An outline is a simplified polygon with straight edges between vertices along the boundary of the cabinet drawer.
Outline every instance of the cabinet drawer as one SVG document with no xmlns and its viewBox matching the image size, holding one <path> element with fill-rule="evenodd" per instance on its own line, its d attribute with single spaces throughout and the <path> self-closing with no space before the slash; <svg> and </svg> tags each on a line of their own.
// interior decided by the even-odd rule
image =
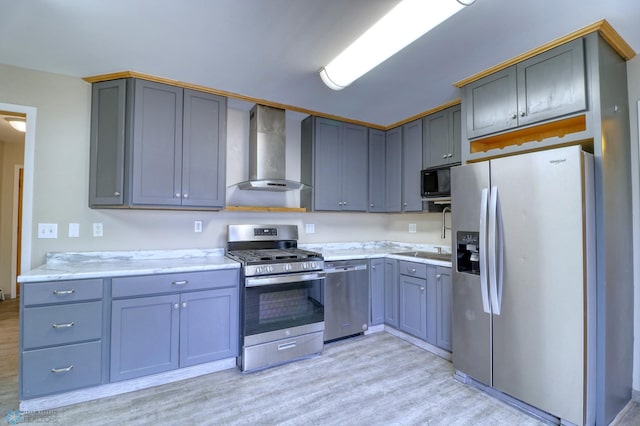
<svg viewBox="0 0 640 426">
<path fill-rule="evenodd" d="M 239 286 L 239 269 L 225 270 L 186 273 L 164 274 L 116 278 L 112 279 L 112 297 L 116 298 L 140 295 L 146 295 L 207 289 L 211 289 L 235 286 Z"/>
<path fill-rule="evenodd" d="M 405 275 L 418 277 L 426 279 L 427 275 L 427 265 L 422 263 L 411 262 L 405 261 L 400 261 L 400 267 L 399 271 L 401 275 Z"/>
<path fill-rule="evenodd" d="M 23 312 L 23 349 L 71 343 L 86 340 L 101 338 L 102 324 L 102 301 L 39 307 L 25 308 Z"/>
<path fill-rule="evenodd" d="M 82 301 L 102 298 L 102 279 L 89 279 L 85 280 L 76 280 L 56 281 L 36 283 L 26 283 L 22 285 L 22 295 L 25 306 L 41 304 Z"/>
<path fill-rule="evenodd" d="M 27 351 L 22 354 L 22 379 L 21 384 L 22 398 L 26 399 L 38 396 L 61 392 L 101 384 L 101 341 L 96 341 L 59 347 Z"/>
</svg>

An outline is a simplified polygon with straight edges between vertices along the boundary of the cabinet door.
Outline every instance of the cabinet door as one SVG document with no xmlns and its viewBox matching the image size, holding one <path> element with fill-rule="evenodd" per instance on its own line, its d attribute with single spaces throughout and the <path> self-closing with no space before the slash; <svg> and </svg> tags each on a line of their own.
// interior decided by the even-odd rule
<svg viewBox="0 0 640 426">
<path fill-rule="evenodd" d="M 386 187 L 385 191 L 386 195 L 386 212 L 402 212 L 402 126 L 386 131 L 386 144 L 385 148 L 386 162 L 385 166 L 386 182 Z"/>
<path fill-rule="evenodd" d="M 444 267 L 437 267 L 436 283 L 437 287 L 437 340 L 436 345 L 446 350 L 451 351 L 452 294 L 452 290 L 451 269 Z"/>
<path fill-rule="evenodd" d="M 121 79 L 92 84 L 91 132 L 90 137 L 90 169 L 89 202 L 90 206 L 113 205 L 123 205 L 124 183 L 125 123 L 126 101 L 126 80 Z"/>
<path fill-rule="evenodd" d="M 314 175 L 313 184 L 314 210 L 336 211 L 341 209 L 342 198 L 341 189 L 342 170 L 341 139 L 341 123 L 336 121 L 320 118 L 316 118 L 314 149 Z"/>
<path fill-rule="evenodd" d="M 462 130 L 461 127 L 462 123 L 461 118 L 461 105 L 456 106 L 451 108 L 449 121 L 450 127 L 449 154 L 449 163 L 452 164 L 461 163 Z"/>
<path fill-rule="evenodd" d="M 385 276 L 384 285 L 385 288 L 384 293 L 384 323 L 397 328 L 398 326 L 398 264 L 396 260 L 390 259 L 385 259 L 385 263 L 384 272 Z"/>
<path fill-rule="evenodd" d="M 368 130 L 366 127 L 350 124 L 343 124 L 342 135 L 342 204 L 342 210 L 349 211 L 367 211 L 368 205 Z"/>
<path fill-rule="evenodd" d="M 424 168 L 438 167 L 449 163 L 450 147 L 450 122 L 449 124 L 450 115 L 449 110 L 445 110 L 429 115 L 423 118 L 423 164 Z"/>
<path fill-rule="evenodd" d="M 132 299 L 116 300 L 112 302 L 111 344 L 111 370 L 110 378 L 112 382 L 128 379 L 171 370 L 178 367 L 179 331 L 179 295 L 167 295 Z"/>
<path fill-rule="evenodd" d="M 437 267 L 432 265 L 427 265 L 426 296 L 426 313 L 427 317 L 426 330 L 426 341 L 433 345 L 437 345 L 438 339 L 438 329 L 439 325 L 438 318 L 437 277 Z"/>
<path fill-rule="evenodd" d="M 184 89 L 184 100 L 182 150 L 182 205 L 186 206 L 223 208 L 225 204 L 226 190 L 226 98 L 206 93 Z"/>
<path fill-rule="evenodd" d="M 385 212 L 386 182 L 385 166 L 386 162 L 385 155 L 386 139 L 384 131 L 369 129 L 369 147 L 368 151 L 369 155 L 369 212 Z"/>
<path fill-rule="evenodd" d="M 400 275 L 399 282 L 399 329 L 417 337 L 426 340 L 427 335 L 426 330 L 427 323 L 426 300 L 426 280 L 408 276 Z"/>
<path fill-rule="evenodd" d="M 371 301 L 370 306 L 370 325 L 384 324 L 384 316 L 385 282 L 384 259 L 372 259 L 370 262 L 369 276 Z"/>
<path fill-rule="evenodd" d="M 517 64 L 518 96 L 518 124 L 522 125 L 560 116 L 586 109 L 586 91 L 583 40 L 579 39 L 558 47 Z"/>
<path fill-rule="evenodd" d="M 225 358 L 238 356 L 238 288 L 227 288 L 215 290 L 187 293 L 181 294 L 180 325 L 180 367 L 184 367 Z"/>
<path fill-rule="evenodd" d="M 422 168 L 422 120 L 420 119 L 403 125 L 402 140 L 403 157 L 402 168 L 403 172 L 402 187 L 403 200 L 402 204 L 404 212 L 409 212 L 422 211 L 421 187 L 420 182 L 420 172 Z"/>
<path fill-rule="evenodd" d="M 466 117 L 467 125 L 467 137 L 473 138 L 514 127 L 517 125 L 517 92 L 516 67 L 512 66 L 469 84 L 463 88 L 463 102 L 468 105 Z"/>
<path fill-rule="evenodd" d="M 132 204 L 141 205 L 180 205 L 182 201 L 181 180 L 182 158 L 182 134 L 183 88 L 141 80 L 133 80 L 134 86 L 133 146 L 132 155 Z"/>
</svg>

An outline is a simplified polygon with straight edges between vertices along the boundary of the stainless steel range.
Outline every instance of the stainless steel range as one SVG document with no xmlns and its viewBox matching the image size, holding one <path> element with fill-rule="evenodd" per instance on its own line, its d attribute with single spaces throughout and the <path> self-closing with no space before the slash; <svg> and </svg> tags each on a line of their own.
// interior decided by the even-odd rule
<svg viewBox="0 0 640 426">
<path fill-rule="evenodd" d="M 324 260 L 322 254 L 297 248 L 298 230 L 296 225 L 228 225 L 227 256 L 242 263 L 241 276 L 241 328 L 240 337 L 242 349 L 238 364 L 242 371 L 256 370 L 321 353 L 323 349 L 324 321 Z"/>
</svg>

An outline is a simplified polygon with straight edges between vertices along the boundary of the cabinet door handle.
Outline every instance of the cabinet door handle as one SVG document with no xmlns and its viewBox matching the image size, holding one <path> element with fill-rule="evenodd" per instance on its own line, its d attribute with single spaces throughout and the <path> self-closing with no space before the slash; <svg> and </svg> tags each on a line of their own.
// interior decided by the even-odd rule
<svg viewBox="0 0 640 426">
<path fill-rule="evenodd" d="M 374 271 L 376 269 L 376 265 L 373 265 L 372 268 Z"/>
<path fill-rule="evenodd" d="M 73 365 L 69 365 L 68 367 L 62 368 L 53 368 L 52 367 L 51 372 L 56 374 L 61 373 L 63 373 L 71 371 L 74 367 Z"/>
<path fill-rule="evenodd" d="M 67 295 L 75 293 L 75 290 L 73 289 L 69 289 L 71 290 L 54 290 L 53 293 L 55 295 Z"/>
<path fill-rule="evenodd" d="M 180 280 L 178 281 L 174 281 L 173 280 L 172 285 L 184 285 L 188 284 L 188 280 Z"/>
<path fill-rule="evenodd" d="M 182 308 L 186 308 L 187 307 L 187 303 L 185 302 L 182 303 Z"/>
<path fill-rule="evenodd" d="M 447 157 L 447 154 L 445 154 L 441 157 L 444 159 L 448 158 Z"/>
<path fill-rule="evenodd" d="M 373 202 L 372 204 L 371 202 L 370 207 L 373 208 L 374 206 Z"/>
<path fill-rule="evenodd" d="M 52 324 L 52 327 L 55 329 L 70 328 L 70 327 L 74 326 L 74 322 L 69 322 L 71 323 L 57 324 Z"/>
<path fill-rule="evenodd" d="M 188 193 L 185 193 L 183 196 L 183 198 L 188 198 L 189 197 Z"/>
<path fill-rule="evenodd" d="M 179 308 L 179 304 L 177 303 L 176 302 L 173 306 L 174 310 L 180 309 Z"/>
<path fill-rule="evenodd" d="M 181 193 L 176 193 L 175 196 L 175 198 L 181 198 Z"/>
<path fill-rule="evenodd" d="M 524 111 L 523 110 L 520 114 L 521 117 L 525 117 L 526 116 L 526 112 Z"/>
<path fill-rule="evenodd" d="M 120 197 L 120 192 L 116 192 L 118 191 L 114 192 L 114 196 L 118 197 L 119 195 Z"/>
<path fill-rule="evenodd" d="M 421 286 L 423 287 L 420 287 L 420 289 L 423 293 L 425 289 L 425 287 Z"/>
<path fill-rule="evenodd" d="M 450 153 L 449 155 L 448 153 L 448 158 L 450 158 L 454 155 Z"/>
<path fill-rule="evenodd" d="M 513 113 L 511 119 L 513 120 L 517 119 L 517 114 L 515 113 Z"/>
</svg>

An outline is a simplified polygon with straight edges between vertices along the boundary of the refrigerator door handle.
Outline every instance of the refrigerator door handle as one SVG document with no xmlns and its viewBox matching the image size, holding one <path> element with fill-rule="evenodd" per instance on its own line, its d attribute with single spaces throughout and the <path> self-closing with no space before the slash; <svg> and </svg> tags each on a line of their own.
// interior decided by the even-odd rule
<svg viewBox="0 0 640 426">
<path fill-rule="evenodd" d="M 481 291 L 483 307 L 484 312 L 491 314 L 491 308 L 489 298 L 488 278 L 487 251 L 487 219 L 489 196 L 489 188 L 482 188 L 479 224 L 479 266 L 481 287 Z"/>
<path fill-rule="evenodd" d="M 503 283 L 503 253 L 502 224 L 498 191 L 497 186 L 493 186 L 491 192 L 489 210 L 489 229 L 488 234 L 489 250 L 489 277 L 491 306 L 493 314 L 500 315 Z"/>
</svg>

